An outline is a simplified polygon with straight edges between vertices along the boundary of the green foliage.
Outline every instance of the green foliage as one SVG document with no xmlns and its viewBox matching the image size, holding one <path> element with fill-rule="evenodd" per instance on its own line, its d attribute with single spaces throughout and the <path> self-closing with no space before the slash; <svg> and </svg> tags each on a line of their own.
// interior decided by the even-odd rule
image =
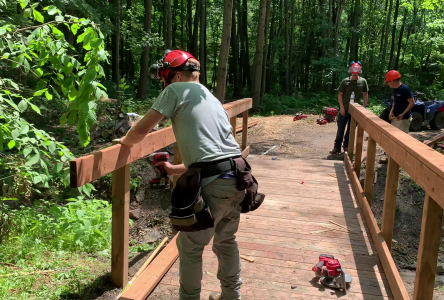
<svg viewBox="0 0 444 300">
<path fill-rule="evenodd" d="M 66 206 L 55 205 L 43 200 L 31 207 L 27 207 L 23 206 L 15 210 L 10 210 L 10 216 L 13 220 L 13 225 L 16 229 L 9 241 L 35 241 L 36 244 L 40 244 L 48 249 L 56 250 L 89 252 L 98 251 L 109 248 L 111 239 L 111 207 L 107 201 L 99 200 L 84 200 L 82 196 L 77 199 L 69 199 Z M 18 252 L 12 257 L 4 258 L 8 261 L 15 261 L 21 258 L 25 258 L 27 254 L 23 252 Z"/>
</svg>

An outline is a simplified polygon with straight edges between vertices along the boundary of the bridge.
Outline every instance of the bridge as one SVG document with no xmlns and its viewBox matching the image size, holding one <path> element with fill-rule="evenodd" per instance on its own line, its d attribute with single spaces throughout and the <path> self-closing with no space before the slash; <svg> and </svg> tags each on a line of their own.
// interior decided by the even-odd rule
<svg viewBox="0 0 444 300">
<path fill-rule="evenodd" d="M 252 106 L 252 99 L 243 99 L 224 105 L 235 133 L 237 116 L 242 114 L 242 156 L 248 157 L 261 192 L 267 195 L 263 205 L 256 211 L 241 215 L 240 229 L 236 235 L 242 259 L 242 299 L 366 299 L 410 299 L 391 255 L 391 247 L 394 228 L 399 169 L 403 169 L 425 192 L 423 216 L 413 299 L 432 299 L 441 232 L 444 201 L 444 156 L 382 120 L 358 104 L 351 104 L 349 111 L 352 117 L 349 150 L 344 156 L 344 161 L 315 160 L 280 158 L 273 160 L 268 156 L 249 155 L 247 135 L 248 111 Z M 143 141 L 130 148 L 115 145 L 90 155 L 71 161 L 71 187 L 79 187 L 112 171 L 112 240 L 111 279 L 117 286 L 124 287 L 128 283 L 129 185 L 129 167 L 132 162 L 175 142 L 173 131 L 171 127 L 147 135 Z M 126 289 L 118 299 L 178 299 L 178 254 L 174 238 L 142 273 L 139 278 Z M 347 273 L 353 278 L 346 295 L 341 291 L 332 290 L 321 285 L 310 268 L 317 263 L 319 254 L 333 254 L 339 260 Z M 372 199 L 376 149 L 377 143 L 388 154 L 388 160 L 382 224 L 380 229 L 370 208 Z M 209 292 L 221 290 L 216 276 L 217 260 L 211 249 L 211 244 L 204 250 L 203 263 L 202 299 L 208 299 Z M 359 182 L 364 131 L 368 133 L 367 160 L 363 188 Z M 181 163 L 179 149 L 175 147 L 174 163 Z"/>
</svg>

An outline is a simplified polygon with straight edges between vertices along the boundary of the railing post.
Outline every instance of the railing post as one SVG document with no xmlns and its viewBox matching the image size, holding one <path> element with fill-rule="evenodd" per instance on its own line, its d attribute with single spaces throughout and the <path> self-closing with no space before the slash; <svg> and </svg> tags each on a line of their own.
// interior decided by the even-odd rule
<svg viewBox="0 0 444 300">
<path fill-rule="evenodd" d="M 176 165 L 180 164 L 182 163 L 182 159 L 181 155 L 177 142 L 174 145 L 174 153 L 173 164 Z M 176 183 L 180 176 L 181 175 L 174 175 L 173 178 L 173 188 L 175 187 Z"/>
<path fill-rule="evenodd" d="M 373 188 L 375 160 L 376 154 L 376 143 L 374 139 L 370 136 L 369 135 L 367 150 L 367 158 L 366 169 L 364 185 L 364 190 L 367 200 L 370 206 L 372 204 L 373 194 Z"/>
<path fill-rule="evenodd" d="M 237 117 L 236 119 L 237 116 L 233 116 L 230 120 L 230 123 L 232 127 L 232 132 L 235 139 L 236 137 L 236 123 L 237 119 L 236 121 Z"/>
<path fill-rule="evenodd" d="M 385 241 L 389 250 L 391 250 L 391 246 L 392 242 L 396 208 L 396 201 L 398 185 L 399 170 L 400 168 L 398 164 L 390 157 L 388 159 L 388 164 L 386 182 L 385 188 L 384 203 L 382 221 L 381 231 Z"/>
<path fill-rule="evenodd" d="M 350 160 L 353 161 L 354 147 L 355 140 L 356 134 L 356 120 L 351 115 L 350 126 L 349 141 L 348 148 L 348 152 Z"/>
<path fill-rule="evenodd" d="M 443 212 L 443 208 L 438 204 L 426 193 L 423 211 L 421 231 L 419 249 L 413 299 L 416 300 L 432 300 L 435 281 L 435 277 L 439 247 L 441 239 L 441 231 Z"/>
<path fill-rule="evenodd" d="M 130 191 L 130 166 L 129 164 L 116 170 L 112 174 L 112 238 L 111 261 L 111 279 L 114 284 L 119 287 L 124 287 L 128 281 L 128 258 L 129 236 L 129 213 Z"/>
<path fill-rule="evenodd" d="M 355 171 L 359 180 L 360 177 L 361 159 L 362 156 L 363 142 L 363 137 L 364 131 L 363 127 L 359 124 L 358 125 L 357 135 L 356 142 L 356 150 L 354 166 Z"/>
<path fill-rule="evenodd" d="M 243 151 L 247 146 L 248 127 L 248 110 L 243 112 L 243 122 L 242 139 L 242 146 L 241 150 Z"/>
</svg>

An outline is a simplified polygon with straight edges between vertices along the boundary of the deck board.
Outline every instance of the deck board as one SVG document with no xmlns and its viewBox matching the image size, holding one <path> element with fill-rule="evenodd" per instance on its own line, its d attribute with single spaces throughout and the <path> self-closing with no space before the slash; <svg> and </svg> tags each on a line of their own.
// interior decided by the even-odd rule
<svg viewBox="0 0 444 300">
<path fill-rule="evenodd" d="M 266 196 L 265 203 L 257 211 L 242 215 L 239 230 L 236 236 L 241 254 L 254 258 L 253 264 L 243 260 L 241 276 L 243 283 L 241 290 L 243 299 L 306 299 L 310 300 L 331 299 L 393 299 L 389 286 L 357 201 L 354 195 L 343 162 L 323 160 L 305 160 L 281 158 L 274 160 L 267 156 L 257 156 L 251 155 L 248 160 L 259 183 L 259 188 Z M 353 280 L 347 295 L 324 287 L 317 281 L 311 269 L 322 253 L 331 254 L 340 260 L 347 273 L 352 276 Z M 201 299 L 208 299 L 209 292 L 220 290 L 220 285 L 216 277 L 217 267 L 217 260 L 211 249 L 211 241 L 203 253 L 203 276 Z M 179 272 L 179 262 L 177 260 L 148 299 L 178 299 Z M 311 232 L 323 229 L 327 226 L 334 227 L 330 220 L 341 224 L 354 231 L 353 233 L 336 232 L 332 231 L 315 234 Z M 297 285 L 296 289 L 291 289 L 291 285 Z"/>
</svg>

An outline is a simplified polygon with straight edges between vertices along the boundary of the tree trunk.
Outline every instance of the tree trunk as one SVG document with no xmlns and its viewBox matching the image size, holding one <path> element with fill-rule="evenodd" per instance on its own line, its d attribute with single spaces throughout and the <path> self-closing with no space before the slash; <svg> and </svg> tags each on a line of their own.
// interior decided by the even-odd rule
<svg viewBox="0 0 444 300">
<path fill-rule="evenodd" d="M 236 5 L 238 0 L 233 0 L 232 15 L 231 37 L 231 41 L 232 57 L 230 69 L 231 69 L 231 73 L 233 77 L 233 96 L 237 98 L 240 94 L 240 89 L 238 79 L 238 63 L 239 56 L 238 45 L 238 41 L 236 31 Z"/>
<path fill-rule="evenodd" d="M 352 35 L 351 43 L 350 56 L 350 61 L 357 61 L 358 59 L 358 32 L 359 16 L 360 0 L 355 0 L 355 7 L 353 16 Z"/>
<path fill-rule="evenodd" d="M 167 22 L 166 35 L 166 48 L 168 49 L 172 49 L 172 17 L 171 4 L 171 0 L 166 0 L 166 18 Z"/>
<path fill-rule="evenodd" d="M 199 53 L 200 69 L 200 83 L 206 86 L 207 84 L 206 59 L 206 37 L 205 33 L 206 29 L 206 0 L 200 0 L 201 1 L 200 20 L 200 49 Z"/>
<path fill-rule="evenodd" d="M 338 53 L 339 33 L 339 25 L 340 23 L 343 10 L 343 8 L 341 6 L 341 0 L 338 1 L 338 5 L 335 23 L 335 32 L 334 51 L 334 58 L 337 59 L 338 57 Z M 332 87 L 332 89 L 336 89 L 337 85 L 337 80 L 338 74 L 337 72 L 333 72 Z"/>
<path fill-rule="evenodd" d="M 289 8 L 288 1 L 290 0 L 284 0 L 284 8 L 285 18 L 284 16 L 285 24 L 285 76 L 284 81 L 285 95 L 290 95 L 289 76 L 289 67 L 290 55 L 289 51 L 290 45 L 289 30 L 290 32 L 289 15 Z"/>
<path fill-rule="evenodd" d="M 220 51 L 219 55 L 218 70 L 217 78 L 216 97 L 223 105 L 225 97 L 226 81 L 227 67 L 228 55 L 231 37 L 232 8 L 233 4 L 233 0 L 225 0 L 224 5 L 223 22 L 222 37 Z"/>
<path fill-rule="evenodd" d="M 252 83 L 250 71 L 250 67 L 249 62 L 250 64 L 249 47 L 248 26 L 247 22 L 248 20 L 247 0 L 243 0 L 242 4 L 243 10 L 242 23 L 243 21 L 242 30 L 244 31 L 243 35 L 245 39 L 245 51 L 244 72 L 244 77 L 246 80 L 246 85 L 249 90 L 253 89 L 252 88 Z"/>
<path fill-rule="evenodd" d="M 264 56 L 262 70 L 263 70 L 262 75 L 261 90 L 260 103 L 262 105 L 265 92 L 266 84 L 266 76 L 268 71 L 268 64 L 267 64 L 269 48 L 269 40 L 268 36 L 271 11 L 271 0 L 267 0 L 266 11 L 265 27 L 264 38 L 265 36 Z"/>
<path fill-rule="evenodd" d="M 254 73 L 253 90 L 253 109 L 258 110 L 260 102 L 261 83 L 262 75 L 262 68 L 264 40 L 264 30 L 265 24 L 266 8 L 267 0 L 260 0 L 259 17 L 258 23 L 257 38 L 257 44 L 256 48 L 254 69 L 255 69 Z"/>
<path fill-rule="evenodd" d="M 396 59 L 394 69 L 397 70 L 398 70 L 399 64 L 399 60 L 401 51 L 403 35 L 405 28 L 406 19 L 408 11 L 406 10 L 408 9 L 404 9 L 404 12 L 402 24 L 399 37 L 398 40 L 398 45 Z"/>
<path fill-rule="evenodd" d="M 145 98 L 147 89 L 147 85 L 149 73 L 149 57 L 150 49 L 148 45 L 143 49 L 141 60 L 141 68 L 140 73 L 139 84 L 137 94 L 137 98 L 142 99 L 140 98 Z M 152 13 L 152 0 L 144 0 L 144 8 L 145 12 L 144 19 L 144 29 L 145 33 L 151 33 Z"/>
<path fill-rule="evenodd" d="M 395 10 L 393 23 L 392 28 L 392 32 L 391 49 L 389 62 L 388 66 L 388 70 L 391 70 L 394 54 L 395 48 L 396 26 L 399 8 L 399 0 L 397 0 Z"/>
<path fill-rule="evenodd" d="M 388 41 L 389 30 L 391 18 L 391 14 L 393 5 L 393 0 L 390 0 L 389 10 L 388 13 L 387 17 L 386 26 L 385 39 L 382 54 L 382 58 L 381 63 L 382 61 L 382 65 L 385 65 L 386 53 Z M 383 73 L 382 75 L 383 70 L 381 69 L 382 72 L 379 74 L 378 78 L 379 78 L 378 82 L 378 86 L 381 86 L 383 77 Z"/>
<path fill-rule="evenodd" d="M 187 47 L 188 45 L 188 50 L 191 54 L 192 46 L 192 41 L 193 37 L 192 30 L 192 0 L 188 0 L 187 3 L 187 28 L 188 42 Z"/>
<path fill-rule="evenodd" d="M 239 48 L 239 60 L 236 62 L 238 66 L 238 85 L 240 89 L 244 87 L 243 82 L 243 65 L 242 63 L 245 58 L 245 50 L 243 41 L 244 41 L 242 26 L 243 24 L 242 17 L 243 13 L 241 7 L 241 0 L 237 0 L 236 4 L 237 14 L 237 25 L 238 23 L 237 30 L 237 35 Z"/>
<path fill-rule="evenodd" d="M 271 77 L 273 72 L 273 68 L 272 68 L 274 56 L 272 43 L 269 43 L 268 48 L 269 48 L 267 52 L 268 57 L 267 60 L 266 74 L 265 85 L 265 90 L 262 94 L 269 93 L 270 93 L 271 87 Z M 271 41 L 275 40 L 274 39 L 275 28 L 276 10 L 277 9 L 273 8 L 272 13 L 270 30 L 269 39 Z M 271 6 L 270 9 L 271 11 Z M 261 98 L 262 100 L 262 95 Z"/>
<path fill-rule="evenodd" d="M 111 23 L 115 26 L 114 31 L 112 37 L 112 80 L 116 85 L 116 90 L 119 90 L 120 78 L 119 53 L 120 45 L 119 46 L 120 40 L 120 0 L 111 0 L 115 10 L 115 15 L 111 13 Z"/>
<path fill-rule="evenodd" d="M 128 18 L 127 16 L 128 27 L 127 40 L 127 44 L 128 48 L 126 50 L 126 64 L 127 68 L 126 73 L 126 78 L 127 76 L 129 82 L 131 82 L 134 78 L 135 70 L 134 63 L 133 54 L 130 47 L 130 36 L 129 32 L 133 31 L 132 30 L 132 24 L 128 14 L 127 12 Z M 128 12 L 131 10 L 132 6 L 132 0 L 127 0 L 127 10 Z"/>
<path fill-rule="evenodd" d="M 186 0 L 180 0 L 181 6 L 180 14 L 181 20 L 181 31 L 180 44 L 180 48 L 183 49 L 184 49 L 184 29 L 185 25 L 184 24 L 185 22 L 184 17 L 185 19 L 184 12 L 184 1 Z"/>
<path fill-rule="evenodd" d="M 198 34 L 200 19 L 201 1 L 205 1 L 203 0 L 197 0 L 196 3 L 196 7 L 194 19 L 194 26 L 191 45 L 190 52 L 194 57 L 198 57 Z"/>
<path fill-rule="evenodd" d="M 176 19 L 178 4 L 178 0 L 174 0 L 173 5 L 172 14 L 171 12 L 172 24 L 172 46 L 175 50 L 177 47 L 177 36 L 179 25 L 178 27 L 177 21 L 177 17 Z"/>
</svg>

